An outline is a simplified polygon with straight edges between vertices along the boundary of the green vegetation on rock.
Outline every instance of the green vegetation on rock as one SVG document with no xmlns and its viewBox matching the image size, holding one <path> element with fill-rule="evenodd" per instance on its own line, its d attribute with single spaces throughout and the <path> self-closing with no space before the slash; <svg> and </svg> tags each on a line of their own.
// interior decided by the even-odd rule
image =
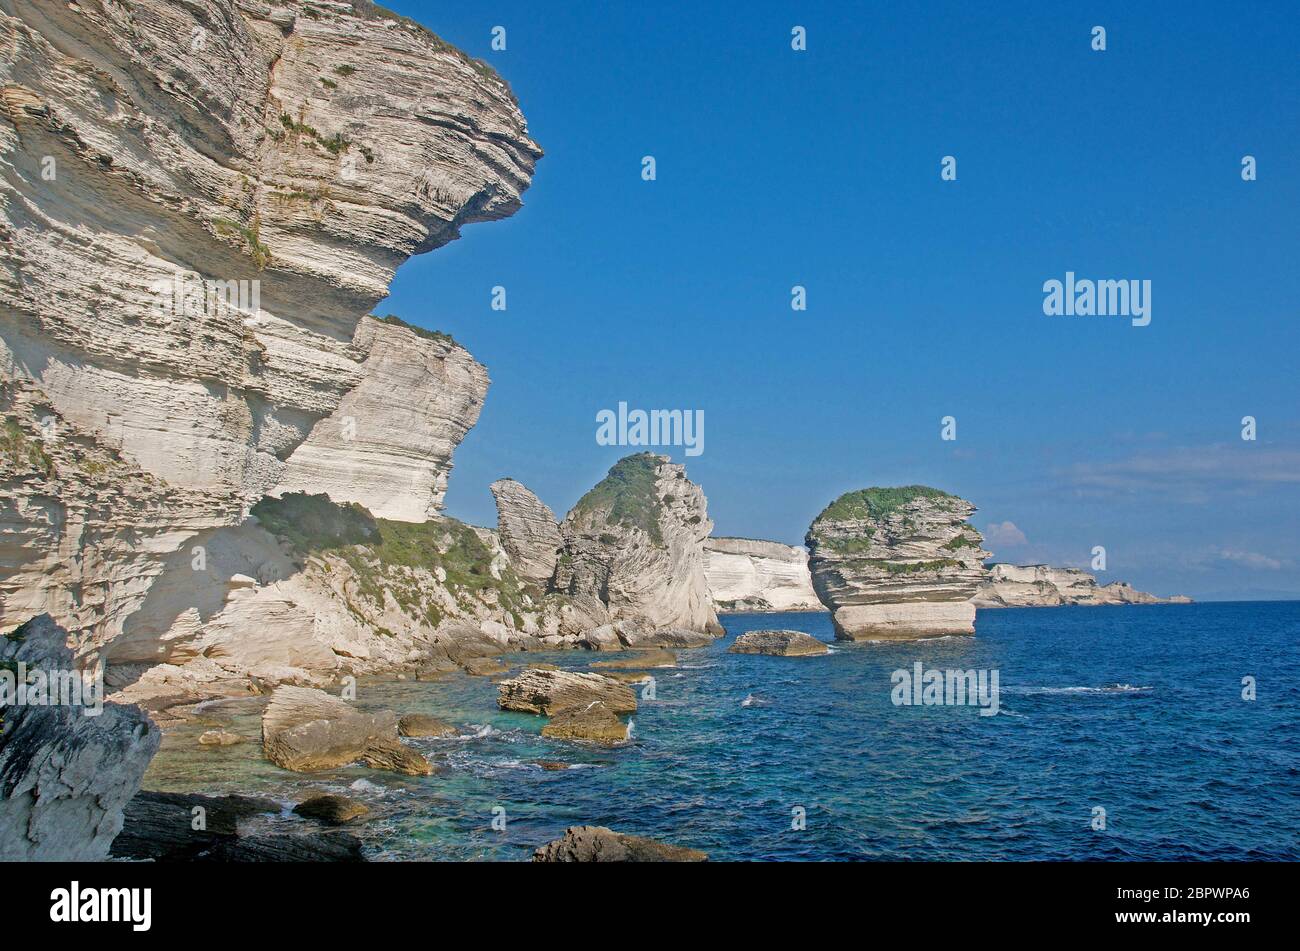
<svg viewBox="0 0 1300 951">
<path fill-rule="evenodd" d="M 368 542 L 377 530 L 377 520 L 361 505 L 354 503 L 339 504 L 332 501 L 326 493 L 310 494 L 302 492 L 290 492 L 278 499 L 266 497 L 253 506 L 251 513 L 267 531 L 287 541 L 296 552 L 303 555 Z"/>
<path fill-rule="evenodd" d="M 590 516 L 604 510 L 606 524 L 637 528 L 645 532 L 657 546 L 663 544 L 659 521 L 662 505 L 656 490 L 658 458 L 653 453 L 640 453 L 623 458 L 612 467 L 606 477 L 583 496 L 574 507 L 574 514 L 581 516 Z"/>
<path fill-rule="evenodd" d="M 864 559 L 863 563 L 882 570 L 892 575 L 917 573 L 927 571 L 938 571 L 948 568 L 958 568 L 963 566 L 959 560 L 945 558 L 930 561 L 912 562 L 893 561 L 885 559 Z"/>
<path fill-rule="evenodd" d="M 423 338 L 442 342 L 455 347 L 460 347 L 456 340 L 449 334 L 438 331 L 429 330 L 409 323 L 401 318 L 393 315 L 380 316 L 372 315 L 374 319 L 383 323 L 404 328 Z"/>
<path fill-rule="evenodd" d="M 18 470 L 37 470 L 49 477 L 54 471 L 54 462 L 39 441 L 28 437 L 24 432 L 16 418 L 6 416 L 3 430 L 0 434 L 0 456 L 8 467 Z"/>
<path fill-rule="evenodd" d="M 335 504 L 324 494 L 286 493 L 282 499 L 264 498 L 252 509 L 264 528 L 288 542 L 301 556 L 328 552 L 344 560 L 355 575 L 358 595 L 382 609 L 388 592 L 405 613 L 435 627 L 443 618 L 445 605 L 432 589 L 429 576 L 437 577 L 441 568 L 444 580 L 437 582 L 459 601 L 493 602 L 514 618 L 516 627 L 522 627 L 525 586 L 507 565 L 492 575 L 493 552 L 473 528 L 453 519 L 441 518 L 418 524 L 375 518 L 358 503 Z M 366 617 L 351 604 L 352 613 L 364 622 Z"/>
<path fill-rule="evenodd" d="M 964 531 L 948 542 L 941 546 L 944 550 L 956 551 L 962 548 L 971 548 L 978 549 L 979 543 L 975 538 L 968 534 Z"/>
<path fill-rule="evenodd" d="M 839 497 L 822 511 L 814 522 L 814 526 L 824 521 L 859 520 L 863 519 L 880 520 L 896 512 L 906 505 L 920 498 L 935 499 L 948 499 L 956 497 L 944 491 L 921 485 L 898 487 L 872 487 L 847 493 Z"/>
</svg>

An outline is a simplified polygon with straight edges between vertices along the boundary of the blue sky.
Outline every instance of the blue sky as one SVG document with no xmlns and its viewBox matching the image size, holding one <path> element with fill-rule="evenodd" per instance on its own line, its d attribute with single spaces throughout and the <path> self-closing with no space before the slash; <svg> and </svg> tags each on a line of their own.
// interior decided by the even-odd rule
<svg viewBox="0 0 1300 951">
<path fill-rule="evenodd" d="M 515 218 L 466 228 L 460 241 L 404 265 L 380 311 L 451 333 L 488 367 L 494 381 L 479 423 L 456 454 L 447 513 L 481 525 L 496 522 L 488 483 L 507 474 L 526 483 L 561 515 L 625 452 L 595 443 L 596 412 L 618 406 L 704 410 L 704 455 L 666 449 L 706 491 L 716 532 L 799 543 L 810 520 L 838 493 L 868 485 L 930 483 L 973 500 L 998 560 L 1086 565 L 1094 544 L 1107 547 L 1109 579 L 1201 598 L 1300 597 L 1300 229 L 1300 19 L 1293 4 L 897 4 L 863 9 L 845 4 L 430 3 L 396 0 L 387 4 L 496 67 L 511 84 L 545 156 Z M 1135 328 L 1124 318 L 1045 317 L 1042 284 L 1070 270 L 1082 277 L 1152 281 L 1152 324 Z M 807 287 L 808 311 L 790 310 L 792 285 Z M 492 286 L 507 287 L 508 311 L 489 309 Z M 793 25 L 807 27 L 808 51 L 789 49 Z M 957 181 L 940 181 L 942 156 L 957 157 Z M 1258 418 L 1258 440 L 1240 439 L 1242 416 Z M 1089 48 L 1094 24 L 1107 27 L 1106 52 Z M 641 156 L 656 157 L 658 180 L 641 180 Z M 940 440 L 940 419 L 955 416 L 958 440 Z M 507 27 L 507 51 L 490 50 L 494 25 Z M 1257 158 L 1258 181 L 1242 182 L 1240 161 Z"/>
</svg>

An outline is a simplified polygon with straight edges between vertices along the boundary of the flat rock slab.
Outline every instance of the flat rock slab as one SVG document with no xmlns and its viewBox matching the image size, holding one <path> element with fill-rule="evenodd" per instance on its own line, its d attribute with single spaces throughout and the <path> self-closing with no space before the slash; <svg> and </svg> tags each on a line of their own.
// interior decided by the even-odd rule
<svg viewBox="0 0 1300 951">
<path fill-rule="evenodd" d="M 677 666 L 677 659 L 675 654 L 662 648 L 638 652 L 632 656 L 610 660 L 592 662 L 591 668 L 600 668 L 642 670 L 654 668 L 671 668 Z"/>
<path fill-rule="evenodd" d="M 613 711 L 599 700 L 588 706 L 562 710 L 554 715 L 541 731 L 542 736 L 555 739 L 578 740 L 610 745 L 626 742 L 628 738 L 628 728 Z"/>
<path fill-rule="evenodd" d="M 371 812 L 367 806 L 355 800 L 343 796 L 328 794 L 309 798 L 296 806 L 293 811 L 297 814 L 330 825 L 342 825 Z"/>
<path fill-rule="evenodd" d="M 526 669 L 516 677 L 502 682 L 498 687 L 498 705 L 502 709 L 552 716 L 563 710 L 578 707 L 586 707 L 597 701 L 602 702 L 613 713 L 631 713 L 636 711 L 636 696 L 630 688 L 610 678 L 597 674 L 531 669 Z"/>
<path fill-rule="evenodd" d="M 828 653 L 828 648 L 825 643 L 803 632 L 788 630 L 761 630 L 746 633 L 739 636 L 730 648 L 728 652 L 742 654 L 759 654 L 779 656 L 810 656 Z"/>
<path fill-rule="evenodd" d="M 716 635 L 682 628 L 660 628 L 646 631 L 628 630 L 621 632 L 620 637 L 626 647 L 637 650 L 645 650 L 653 648 L 678 649 L 688 649 L 709 646 L 717 640 Z"/>
<path fill-rule="evenodd" d="M 276 688 L 262 716 L 263 750 L 268 759 L 282 768 L 304 772 L 334 769 L 359 761 L 371 767 L 413 775 L 430 775 L 433 767 L 416 751 L 405 747 L 398 738 L 397 716 L 392 712 L 364 713 L 337 698 L 317 689 L 283 685 Z"/>
<path fill-rule="evenodd" d="M 591 826 L 575 826 L 567 829 L 564 836 L 537 849 L 533 856 L 533 862 L 696 862 L 707 861 L 707 854 L 701 851 L 660 842 L 647 838 L 615 832 L 607 827 Z"/>
</svg>

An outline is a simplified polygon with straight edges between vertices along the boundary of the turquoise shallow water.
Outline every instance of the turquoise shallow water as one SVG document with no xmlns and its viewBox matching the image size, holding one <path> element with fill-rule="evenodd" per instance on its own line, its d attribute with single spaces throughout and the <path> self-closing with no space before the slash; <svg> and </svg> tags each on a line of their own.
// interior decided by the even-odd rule
<svg viewBox="0 0 1300 951">
<path fill-rule="evenodd" d="M 254 739 L 259 731 L 257 708 L 246 700 L 209 709 L 212 719 L 170 734 L 146 779 L 146 788 L 269 794 L 289 803 L 317 791 L 346 792 L 371 804 L 374 817 L 356 829 L 374 858 L 519 860 L 572 824 L 602 824 L 703 849 L 716 859 L 1071 859 L 1300 859 L 1300 602 L 980 610 L 976 636 L 915 643 L 834 644 L 828 614 L 724 615 L 727 636 L 708 648 L 680 652 L 678 669 L 657 671 L 656 700 L 640 703 L 631 744 L 611 750 L 543 740 L 541 718 L 497 711 L 494 682 L 461 674 L 436 683 L 397 682 L 361 687 L 358 703 L 433 714 L 463 726 L 459 738 L 413 741 L 444 771 L 417 780 L 358 768 L 304 778 L 262 762 L 256 742 L 223 749 L 197 748 L 194 734 L 220 721 Z M 891 703 L 891 673 L 920 661 L 928 668 L 998 669 L 1002 714 L 983 718 L 974 707 L 903 707 Z M 831 643 L 832 653 L 811 659 L 727 654 L 735 634 L 768 627 L 797 628 Z M 509 660 L 585 668 L 595 654 L 516 655 Z M 1240 699 L 1245 675 L 1257 677 L 1257 700 Z M 1092 829 L 1094 807 L 1106 809 L 1106 831 Z M 571 763 L 563 771 L 543 771 L 537 759 Z M 796 806 L 806 813 L 806 829 L 791 829 Z M 504 809 L 505 831 L 491 825 L 497 808 Z"/>
</svg>

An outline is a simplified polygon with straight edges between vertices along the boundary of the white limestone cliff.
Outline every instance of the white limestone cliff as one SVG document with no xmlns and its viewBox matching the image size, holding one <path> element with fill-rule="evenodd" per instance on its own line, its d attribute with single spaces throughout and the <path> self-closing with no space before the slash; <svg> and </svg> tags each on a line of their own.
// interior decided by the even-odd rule
<svg viewBox="0 0 1300 951">
<path fill-rule="evenodd" d="M 0 460 L 0 601 L 4 631 L 45 610 L 69 629 L 83 654 L 121 640 L 120 657 L 185 655 L 184 643 L 211 637 L 249 595 L 239 585 L 189 584 L 197 550 L 244 521 L 249 506 L 266 494 L 322 489 L 396 519 L 424 521 L 440 508 L 453 448 L 477 417 L 488 381 L 484 369 L 446 338 L 367 318 L 403 260 L 456 239 L 465 224 L 503 218 L 517 210 L 539 155 L 514 98 L 497 74 L 422 28 L 370 4 L 197 0 L 193 2 L 65 3 L 9 0 L 0 11 L 0 272 L 0 366 L 6 429 Z M 288 632 L 321 617 L 271 613 Z M 267 664 L 295 661 L 268 649 Z M 191 602 L 172 614 L 188 584 Z"/>
<path fill-rule="evenodd" d="M 706 582 L 718 611 L 746 612 L 818 611 L 823 609 L 812 586 L 807 550 L 803 547 L 743 538 L 711 537 L 704 542 Z"/>
<path fill-rule="evenodd" d="M 970 602 L 984 576 L 982 537 L 967 520 L 976 506 L 947 492 L 923 486 L 862 489 L 839 497 L 816 518 L 807 534 L 813 583 L 820 599 L 832 612 L 837 638 L 850 640 L 907 639 L 974 633 L 975 608 Z"/>
<path fill-rule="evenodd" d="M 1180 596 L 1164 599 L 1135 589 L 1125 582 L 1114 582 L 1100 586 L 1094 576 L 1079 569 L 1069 568 L 1055 568 L 1045 565 L 1020 566 L 1005 564 L 990 565 L 987 578 L 977 591 L 973 603 L 983 608 L 1030 606 L 1183 603 L 1189 603 L 1190 599 Z"/>
</svg>

